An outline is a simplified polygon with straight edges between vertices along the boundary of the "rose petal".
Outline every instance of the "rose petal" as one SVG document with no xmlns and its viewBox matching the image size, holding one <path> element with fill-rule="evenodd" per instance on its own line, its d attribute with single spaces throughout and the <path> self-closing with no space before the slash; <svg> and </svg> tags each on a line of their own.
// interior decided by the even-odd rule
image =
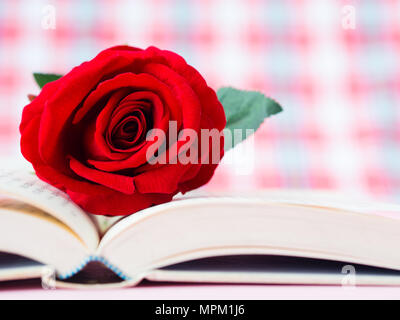
<svg viewBox="0 0 400 320">
<path fill-rule="evenodd" d="M 164 106 L 159 97 L 155 94 L 151 92 L 137 91 L 126 96 L 120 104 L 122 108 L 128 104 L 124 103 L 134 100 L 147 100 L 151 102 L 153 114 L 153 127 L 163 129 L 161 130 L 167 131 L 167 123 L 169 118 L 169 114 L 168 110 L 164 110 Z M 120 110 L 120 106 L 110 108 L 104 108 L 99 115 L 96 122 L 96 129 L 95 136 L 96 142 L 102 150 L 102 153 L 106 158 L 88 157 L 95 161 L 99 160 L 113 160 L 112 154 L 113 154 L 104 138 L 106 134 L 106 130 L 109 125 L 109 121 L 113 116 L 114 113 Z M 130 152 L 134 151 L 138 149 L 138 147 L 135 147 L 130 150 L 126 150 L 123 152 Z M 124 154 L 120 159 L 129 157 L 129 154 Z M 110 155 L 108 159 L 107 159 L 107 155 Z"/>
<path fill-rule="evenodd" d="M 90 168 L 86 166 L 74 158 L 69 156 L 70 162 L 70 168 L 79 176 L 88 180 L 110 188 L 117 191 L 121 192 L 125 194 L 132 194 L 135 192 L 135 188 L 132 177 L 125 176 L 117 174 L 104 172 Z"/>
<path fill-rule="evenodd" d="M 175 164 L 167 164 L 160 166 L 157 168 L 155 167 L 138 175 L 134 177 L 134 182 L 137 189 L 140 193 L 173 193 L 178 191 L 178 187 L 180 179 L 184 175 L 186 171 L 190 169 L 191 165 L 186 165 L 179 163 Z"/>
<path fill-rule="evenodd" d="M 170 88 L 156 78 L 148 74 L 140 73 L 142 74 L 136 74 L 128 72 L 120 74 L 111 79 L 101 82 L 96 89 L 91 92 L 84 102 L 82 106 L 73 118 L 73 123 L 75 124 L 82 120 L 85 115 L 93 108 L 100 99 L 114 90 L 124 88 L 130 88 L 136 91 L 144 91 L 152 92 L 158 96 L 163 102 L 164 106 L 168 109 L 172 119 L 177 121 L 181 126 L 182 112 L 178 102 L 170 90 Z"/>
<path fill-rule="evenodd" d="M 70 177 L 74 173 L 62 172 L 44 164 L 37 153 L 38 143 L 38 128 L 40 124 L 40 117 L 38 116 L 31 120 L 28 125 L 23 128 L 21 139 L 21 150 L 27 160 L 31 162 L 39 178 L 64 191 L 68 190 L 92 196 L 97 195 L 108 195 L 112 190 L 106 187 L 84 181 Z"/>
<path fill-rule="evenodd" d="M 86 210 L 94 214 L 111 215 L 115 216 L 120 215 L 128 215 L 157 204 L 164 203 L 172 200 L 173 194 L 144 194 L 136 193 L 132 195 L 126 195 L 119 192 L 113 191 L 107 195 L 99 194 L 91 196 L 69 190 L 67 192 L 73 201 Z"/>
<path fill-rule="evenodd" d="M 146 121 L 143 115 L 138 114 L 138 116 L 133 115 L 125 118 L 111 130 L 110 134 L 110 143 L 113 145 L 110 148 L 123 151 L 127 150 L 131 151 L 132 149 L 142 145 L 144 141 L 143 136 L 145 136 L 147 129 Z M 125 131 L 124 128 L 126 125 L 132 123 L 135 127 L 134 132 L 130 134 Z M 137 141 L 139 144 L 138 146 Z"/>
<path fill-rule="evenodd" d="M 115 108 L 119 101 L 121 101 L 123 97 L 125 97 L 127 93 L 127 89 L 122 89 L 114 92 L 110 97 L 103 109 L 103 113 L 102 113 L 88 125 L 84 124 L 86 128 L 84 136 L 84 152 L 87 158 L 102 160 L 121 160 L 129 156 L 119 152 L 114 152 L 110 150 L 102 134 L 97 134 L 97 126 L 99 126 L 99 122 L 104 123 L 104 126 L 106 126 L 109 120 L 103 116 L 105 115 L 103 114 L 110 115 Z"/>
<path fill-rule="evenodd" d="M 59 142 L 65 139 L 66 131 L 64 129 L 66 125 L 71 125 L 68 121 L 75 110 L 80 106 L 82 101 L 87 95 L 99 82 L 105 75 L 112 73 L 117 70 L 120 70 L 128 65 L 134 57 L 129 61 L 124 56 L 100 55 L 91 61 L 84 63 L 77 67 L 57 81 L 61 84 L 51 97 L 47 97 L 45 106 L 42 115 L 39 137 L 39 150 L 41 157 L 45 163 L 50 164 L 61 169 L 66 166 L 66 155 L 69 151 L 64 149 L 65 144 Z M 35 101 L 43 94 L 41 93 Z"/>
<path fill-rule="evenodd" d="M 177 73 L 186 79 L 200 100 L 202 108 L 202 115 L 206 116 L 209 123 L 209 128 L 216 128 L 220 130 L 223 130 L 226 124 L 226 119 L 223 107 L 219 101 L 214 90 L 209 87 L 204 79 L 196 69 L 186 63 L 182 57 L 173 52 L 166 50 L 161 50 L 155 47 L 151 47 L 145 50 L 152 50 L 153 54 L 156 54 L 165 58 L 165 64 Z"/>
<path fill-rule="evenodd" d="M 154 63 L 150 63 L 143 66 L 143 71 L 155 77 L 164 83 L 169 86 L 177 100 L 181 103 L 182 113 L 183 128 L 189 128 L 197 131 L 199 130 L 202 108 L 200 104 L 198 96 L 194 92 L 188 84 L 187 80 L 166 66 Z"/>
<path fill-rule="evenodd" d="M 141 88 L 146 88 L 150 91 L 157 92 L 160 98 L 171 103 L 176 101 L 168 87 L 164 84 L 152 76 L 143 74 L 137 75 L 126 73 L 127 74 L 122 74 L 107 82 L 107 91 L 108 91 L 114 87 L 131 86 Z M 117 171 L 129 168 L 134 168 L 146 163 L 146 152 L 148 147 L 155 142 L 148 142 L 146 146 L 133 154 L 127 159 L 119 161 L 104 161 L 92 159 L 88 159 L 88 163 L 103 171 Z M 167 126 L 167 119 L 163 119 L 163 126 Z M 172 105 L 168 104 L 169 108 Z M 104 82 L 103 86 L 106 86 Z M 182 122 L 178 122 L 179 125 Z"/>
</svg>

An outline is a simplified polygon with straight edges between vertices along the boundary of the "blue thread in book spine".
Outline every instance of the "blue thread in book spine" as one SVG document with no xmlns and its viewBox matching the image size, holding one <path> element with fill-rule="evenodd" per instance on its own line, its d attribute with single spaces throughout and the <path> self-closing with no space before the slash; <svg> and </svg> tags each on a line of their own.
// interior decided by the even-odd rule
<svg viewBox="0 0 400 320">
<path fill-rule="evenodd" d="M 98 256 L 92 256 L 94 255 L 87 257 L 82 263 L 71 271 L 67 273 L 58 275 L 58 277 L 62 280 L 68 279 L 69 278 L 73 276 L 83 269 L 89 262 L 93 262 L 95 261 L 100 262 L 120 277 L 121 279 L 125 280 L 129 280 L 131 279 L 127 276 L 119 269 L 107 261 L 104 257 Z"/>
</svg>

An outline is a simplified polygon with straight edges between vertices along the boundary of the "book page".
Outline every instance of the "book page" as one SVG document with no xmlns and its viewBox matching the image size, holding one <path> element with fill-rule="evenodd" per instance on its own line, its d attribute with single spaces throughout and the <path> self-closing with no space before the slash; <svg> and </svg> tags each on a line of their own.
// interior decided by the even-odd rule
<svg viewBox="0 0 400 320">
<path fill-rule="evenodd" d="M 86 213 L 71 201 L 67 195 L 61 191 L 42 181 L 33 173 L 12 171 L 0 170 L 0 194 L 21 201 L 38 208 L 48 213 L 64 223 L 76 233 L 90 250 L 94 250 L 97 246 L 99 242 L 99 236 L 96 226 Z"/>
<path fill-rule="evenodd" d="M 253 191 L 251 193 L 235 192 L 206 192 L 200 189 L 189 192 L 184 195 L 178 195 L 173 199 L 178 200 L 202 198 L 209 197 L 207 198 L 224 197 L 238 199 L 248 199 L 268 201 L 276 203 L 289 204 L 299 206 L 319 207 L 328 209 L 349 211 L 391 218 L 396 219 L 400 219 L 400 203 L 388 203 L 372 198 L 365 194 L 359 193 L 345 194 L 344 192 L 318 189 L 268 189 Z"/>
<path fill-rule="evenodd" d="M 374 209 L 379 209 L 379 214 L 369 213 L 369 207 L 357 206 L 354 211 L 342 210 L 334 200 L 325 197 L 323 202 L 295 195 L 284 197 L 285 193 L 275 196 L 235 197 L 211 197 L 183 199 L 145 209 L 115 224 L 104 236 L 99 246 L 98 255 L 103 257 L 112 265 L 117 266 L 124 275 L 133 278 L 158 268 L 181 262 L 208 257 L 222 255 L 260 254 L 296 256 L 323 259 L 340 260 L 400 270 L 400 253 L 394 249 L 400 238 L 399 232 L 400 220 L 381 215 L 381 209 L 396 209 L 390 205 L 370 205 Z"/>
<path fill-rule="evenodd" d="M 245 283 L 268 284 L 299 284 L 324 285 L 400 285 L 400 271 L 374 267 L 341 261 L 282 256 L 260 255 L 243 255 L 241 256 L 229 256 L 213 257 L 185 262 L 152 271 L 144 277 L 148 280 L 153 281 L 187 282 L 198 283 Z M 350 279 L 346 271 L 350 269 L 357 272 Z"/>
<path fill-rule="evenodd" d="M 40 278 L 45 267 L 44 265 L 32 260 L 16 255 L 5 253 L 0 252 L 0 281 L 14 280 L 27 279 Z"/>
<path fill-rule="evenodd" d="M 14 211 L 19 213 L 23 213 L 34 216 L 38 218 L 43 219 L 52 223 L 64 229 L 72 234 L 79 240 L 84 244 L 82 239 L 76 234 L 76 232 L 67 225 L 55 217 L 40 209 L 34 206 L 29 205 L 25 202 L 22 202 L 18 200 L 9 198 L 0 198 L 0 210 L 5 209 L 9 211 Z"/>
</svg>

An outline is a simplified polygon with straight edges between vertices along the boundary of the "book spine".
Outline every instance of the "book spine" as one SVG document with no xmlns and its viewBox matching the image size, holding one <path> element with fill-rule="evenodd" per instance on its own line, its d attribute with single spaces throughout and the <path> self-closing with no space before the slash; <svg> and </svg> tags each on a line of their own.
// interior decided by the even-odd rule
<svg viewBox="0 0 400 320">
<path fill-rule="evenodd" d="M 83 262 L 69 272 L 63 274 L 59 274 L 57 275 L 59 279 L 64 280 L 69 278 L 73 276 L 83 269 L 89 262 L 93 262 L 96 261 L 101 263 L 116 274 L 123 280 L 130 280 L 130 277 L 129 277 L 123 273 L 120 269 L 115 266 L 107 261 L 104 257 L 92 255 L 88 257 L 83 261 Z"/>
</svg>

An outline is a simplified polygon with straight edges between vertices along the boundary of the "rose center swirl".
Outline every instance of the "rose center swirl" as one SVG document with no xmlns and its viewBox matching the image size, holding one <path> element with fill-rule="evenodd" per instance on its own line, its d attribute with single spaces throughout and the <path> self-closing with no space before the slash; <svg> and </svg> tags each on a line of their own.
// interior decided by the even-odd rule
<svg viewBox="0 0 400 320">
<path fill-rule="evenodd" d="M 110 148 L 116 151 L 125 151 L 130 150 L 133 148 L 137 148 L 145 142 L 146 134 L 152 127 L 152 120 L 150 115 L 152 104 L 146 101 L 141 101 L 131 102 L 118 106 L 115 110 L 109 124 L 106 134 L 106 140 Z"/>
</svg>

